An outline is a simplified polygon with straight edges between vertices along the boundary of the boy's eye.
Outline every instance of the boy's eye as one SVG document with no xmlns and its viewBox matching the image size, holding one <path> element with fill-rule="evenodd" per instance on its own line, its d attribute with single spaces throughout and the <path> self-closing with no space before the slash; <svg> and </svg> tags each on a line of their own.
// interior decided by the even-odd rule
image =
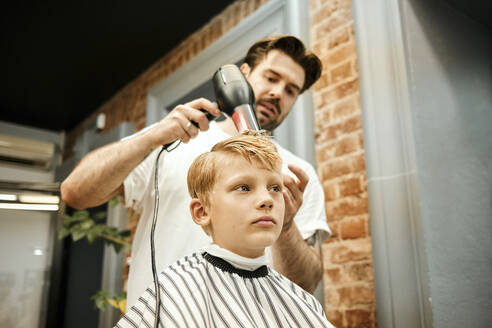
<svg viewBox="0 0 492 328">
<path fill-rule="evenodd" d="M 249 190 L 248 186 L 244 185 L 241 185 L 237 187 L 236 186 L 236 190 L 241 191 L 249 191 Z"/>
<path fill-rule="evenodd" d="M 280 186 L 276 185 L 277 186 L 272 186 L 272 191 L 276 192 L 280 192 L 281 190 Z"/>
</svg>

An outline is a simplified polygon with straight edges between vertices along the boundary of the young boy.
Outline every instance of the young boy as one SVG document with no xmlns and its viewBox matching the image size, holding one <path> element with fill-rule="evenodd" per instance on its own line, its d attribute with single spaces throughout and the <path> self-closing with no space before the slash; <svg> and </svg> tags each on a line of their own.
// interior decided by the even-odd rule
<svg viewBox="0 0 492 328">
<path fill-rule="evenodd" d="M 212 238 L 213 243 L 202 250 L 179 260 L 164 270 L 159 276 L 161 308 L 160 315 L 160 326 L 169 327 L 333 327 L 326 318 L 322 307 L 314 297 L 268 266 L 264 248 L 273 245 L 282 230 L 284 214 L 283 181 L 280 158 L 273 143 L 258 132 L 247 132 L 218 143 L 210 151 L 197 157 L 188 171 L 188 189 L 191 196 L 190 210 L 193 220 Z M 156 298 L 153 284 L 118 323 L 115 327 L 152 327 L 154 323 Z"/>
</svg>

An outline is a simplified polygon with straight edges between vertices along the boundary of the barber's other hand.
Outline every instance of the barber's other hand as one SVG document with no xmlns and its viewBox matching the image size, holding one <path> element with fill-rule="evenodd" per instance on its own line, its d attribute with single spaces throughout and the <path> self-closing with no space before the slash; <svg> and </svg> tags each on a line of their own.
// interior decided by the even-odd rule
<svg viewBox="0 0 492 328">
<path fill-rule="evenodd" d="M 205 114 L 199 109 L 203 109 L 215 116 L 220 116 L 221 113 L 217 105 L 204 98 L 199 98 L 185 104 L 176 106 L 172 111 L 149 131 L 149 136 L 151 139 L 152 148 L 154 148 L 171 143 L 178 139 L 185 143 L 198 135 L 199 130 L 204 131 L 208 130 L 209 126 L 209 122 Z M 192 124 L 191 121 L 198 123 L 199 128 Z"/>
<path fill-rule="evenodd" d="M 292 226 L 293 220 L 295 216 L 302 204 L 303 200 L 303 193 L 309 180 L 308 176 L 302 169 L 297 166 L 289 164 L 288 167 L 290 171 L 294 173 L 298 180 L 297 180 L 290 176 L 285 174 L 283 175 L 284 181 L 284 186 L 283 193 L 285 204 L 285 212 L 284 221 L 283 225 L 282 232 L 286 231 Z"/>
</svg>

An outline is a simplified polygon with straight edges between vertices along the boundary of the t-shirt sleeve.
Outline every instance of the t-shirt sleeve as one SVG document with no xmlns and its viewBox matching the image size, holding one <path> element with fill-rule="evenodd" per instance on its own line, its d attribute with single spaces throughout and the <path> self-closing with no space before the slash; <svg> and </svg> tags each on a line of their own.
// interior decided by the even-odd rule
<svg viewBox="0 0 492 328">
<path fill-rule="evenodd" d="M 132 207 L 136 212 L 141 212 L 141 202 L 150 186 L 154 172 L 156 159 L 160 148 L 157 148 L 152 152 L 128 175 L 124 181 L 124 203 L 125 207 Z M 160 162 L 165 154 L 161 154 Z"/>
<path fill-rule="evenodd" d="M 299 210 L 294 219 L 297 226 L 303 238 L 306 239 L 313 235 L 316 231 L 320 231 L 320 241 L 321 243 L 329 237 L 331 233 L 326 220 L 324 196 L 323 190 L 315 170 L 310 164 L 306 163 L 307 164 L 301 168 L 309 175 L 309 181 L 303 195 L 303 202 Z"/>
</svg>

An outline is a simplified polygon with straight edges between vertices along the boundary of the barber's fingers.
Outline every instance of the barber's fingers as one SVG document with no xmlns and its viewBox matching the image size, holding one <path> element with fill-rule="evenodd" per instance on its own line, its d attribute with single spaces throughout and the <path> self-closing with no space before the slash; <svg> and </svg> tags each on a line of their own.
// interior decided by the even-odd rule
<svg viewBox="0 0 492 328">
<path fill-rule="evenodd" d="M 187 143 L 191 139 L 197 136 L 200 130 L 194 125 L 192 120 L 182 112 L 178 112 L 173 114 L 173 119 L 179 124 L 175 124 L 175 128 L 173 131 L 176 135 L 182 142 Z M 208 129 L 208 125 L 206 128 Z"/>
<path fill-rule="evenodd" d="M 176 110 L 181 111 L 185 115 L 192 121 L 196 123 L 199 127 L 202 132 L 208 130 L 209 125 L 209 121 L 205 113 L 208 112 L 215 116 L 219 116 L 222 114 L 216 104 L 204 98 L 199 98 L 194 100 L 183 105 L 176 106 Z"/>
<path fill-rule="evenodd" d="M 301 192 L 305 192 L 304 191 L 309 181 L 309 177 L 306 172 L 299 167 L 295 165 L 289 163 L 288 167 L 291 172 L 293 172 L 298 179 L 297 186 Z"/>
<path fill-rule="evenodd" d="M 287 188 L 284 188 L 283 191 L 283 195 L 285 203 L 285 212 L 291 214 L 297 212 L 296 207 L 297 207 L 296 204 L 294 196 L 291 191 Z"/>
<path fill-rule="evenodd" d="M 221 115 L 221 112 L 216 103 L 212 102 L 209 100 L 205 98 L 198 98 L 196 99 L 191 101 L 185 104 L 187 106 L 197 109 L 203 109 L 207 111 L 213 115 L 217 117 Z"/>
<path fill-rule="evenodd" d="M 194 126 L 186 115 L 181 110 L 177 110 L 171 112 L 154 127 L 149 131 L 149 135 L 151 136 L 154 147 L 171 143 L 178 139 L 186 143 L 187 142 L 198 134 L 198 129 Z"/>
<path fill-rule="evenodd" d="M 182 124 L 185 128 L 188 124 L 188 122 L 203 131 L 208 130 L 209 126 L 209 122 L 204 113 L 199 110 L 189 106 L 185 104 L 186 105 L 178 105 L 168 114 L 168 118 L 171 119 L 176 118 L 183 119 Z"/>
<path fill-rule="evenodd" d="M 286 175 L 284 175 L 283 183 L 284 185 L 283 191 L 284 193 L 284 197 L 286 200 L 286 206 L 292 205 L 295 211 L 299 208 L 302 203 L 303 192 L 299 189 L 298 184 L 296 180 L 290 176 Z"/>
<path fill-rule="evenodd" d="M 209 112 L 215 116 L 221 115 L 217 105 L 204 98 L 199 98 L 185 104 L 178 105 L 164 118 L 153 128 L 149 134 L 151 138 L 152 146 L 155 147 L 161 145 L 170 143 L 178 139 L 186 143 L 187 142 L 198 135 L 199 130 L 206 131 L 209 127 L 209 121 L 204 113 Z"/>
<path fill-rule="evenodd" d="M 298 188 L 294 179 L 290 176 L 284 175 L 284 182 L 283 195 L 285 206 L 284 219 L 282 231 L 288 230 L 291 225 L 296 214 L 302 204 L 302 193 Z"/>
<path fill-rule="evenodd" d="M 169 116 L 178 120 L 182 128 L 182 131 L 177 131 L 179 138 L 184 142 L 188 142 L 190 138 L 196 137 L 198 133 L 198 129 L 205 131 L 209 129 L 209 121 L 205 113 L 208 112 L 215 116 L 219 116 L 221 113 L 216 104 L 204 98 L 199 98 L 185 104 L 176 106 L 171 112 Z"/>
<path fill-rule="evenodd" d="M 296 179 L 288 175 L 284 174 L 283 178 L 284 190 L 284 196 L 286 208 L 286 211 L 294 212 L 294 216 L 302 204 L 303 200 L 303 193 L 309 180 L 309 176 L 300 168 L 297 166 L 289 164 L 288 167 L 291 172 L 298 178 Z"/>
</svg>

